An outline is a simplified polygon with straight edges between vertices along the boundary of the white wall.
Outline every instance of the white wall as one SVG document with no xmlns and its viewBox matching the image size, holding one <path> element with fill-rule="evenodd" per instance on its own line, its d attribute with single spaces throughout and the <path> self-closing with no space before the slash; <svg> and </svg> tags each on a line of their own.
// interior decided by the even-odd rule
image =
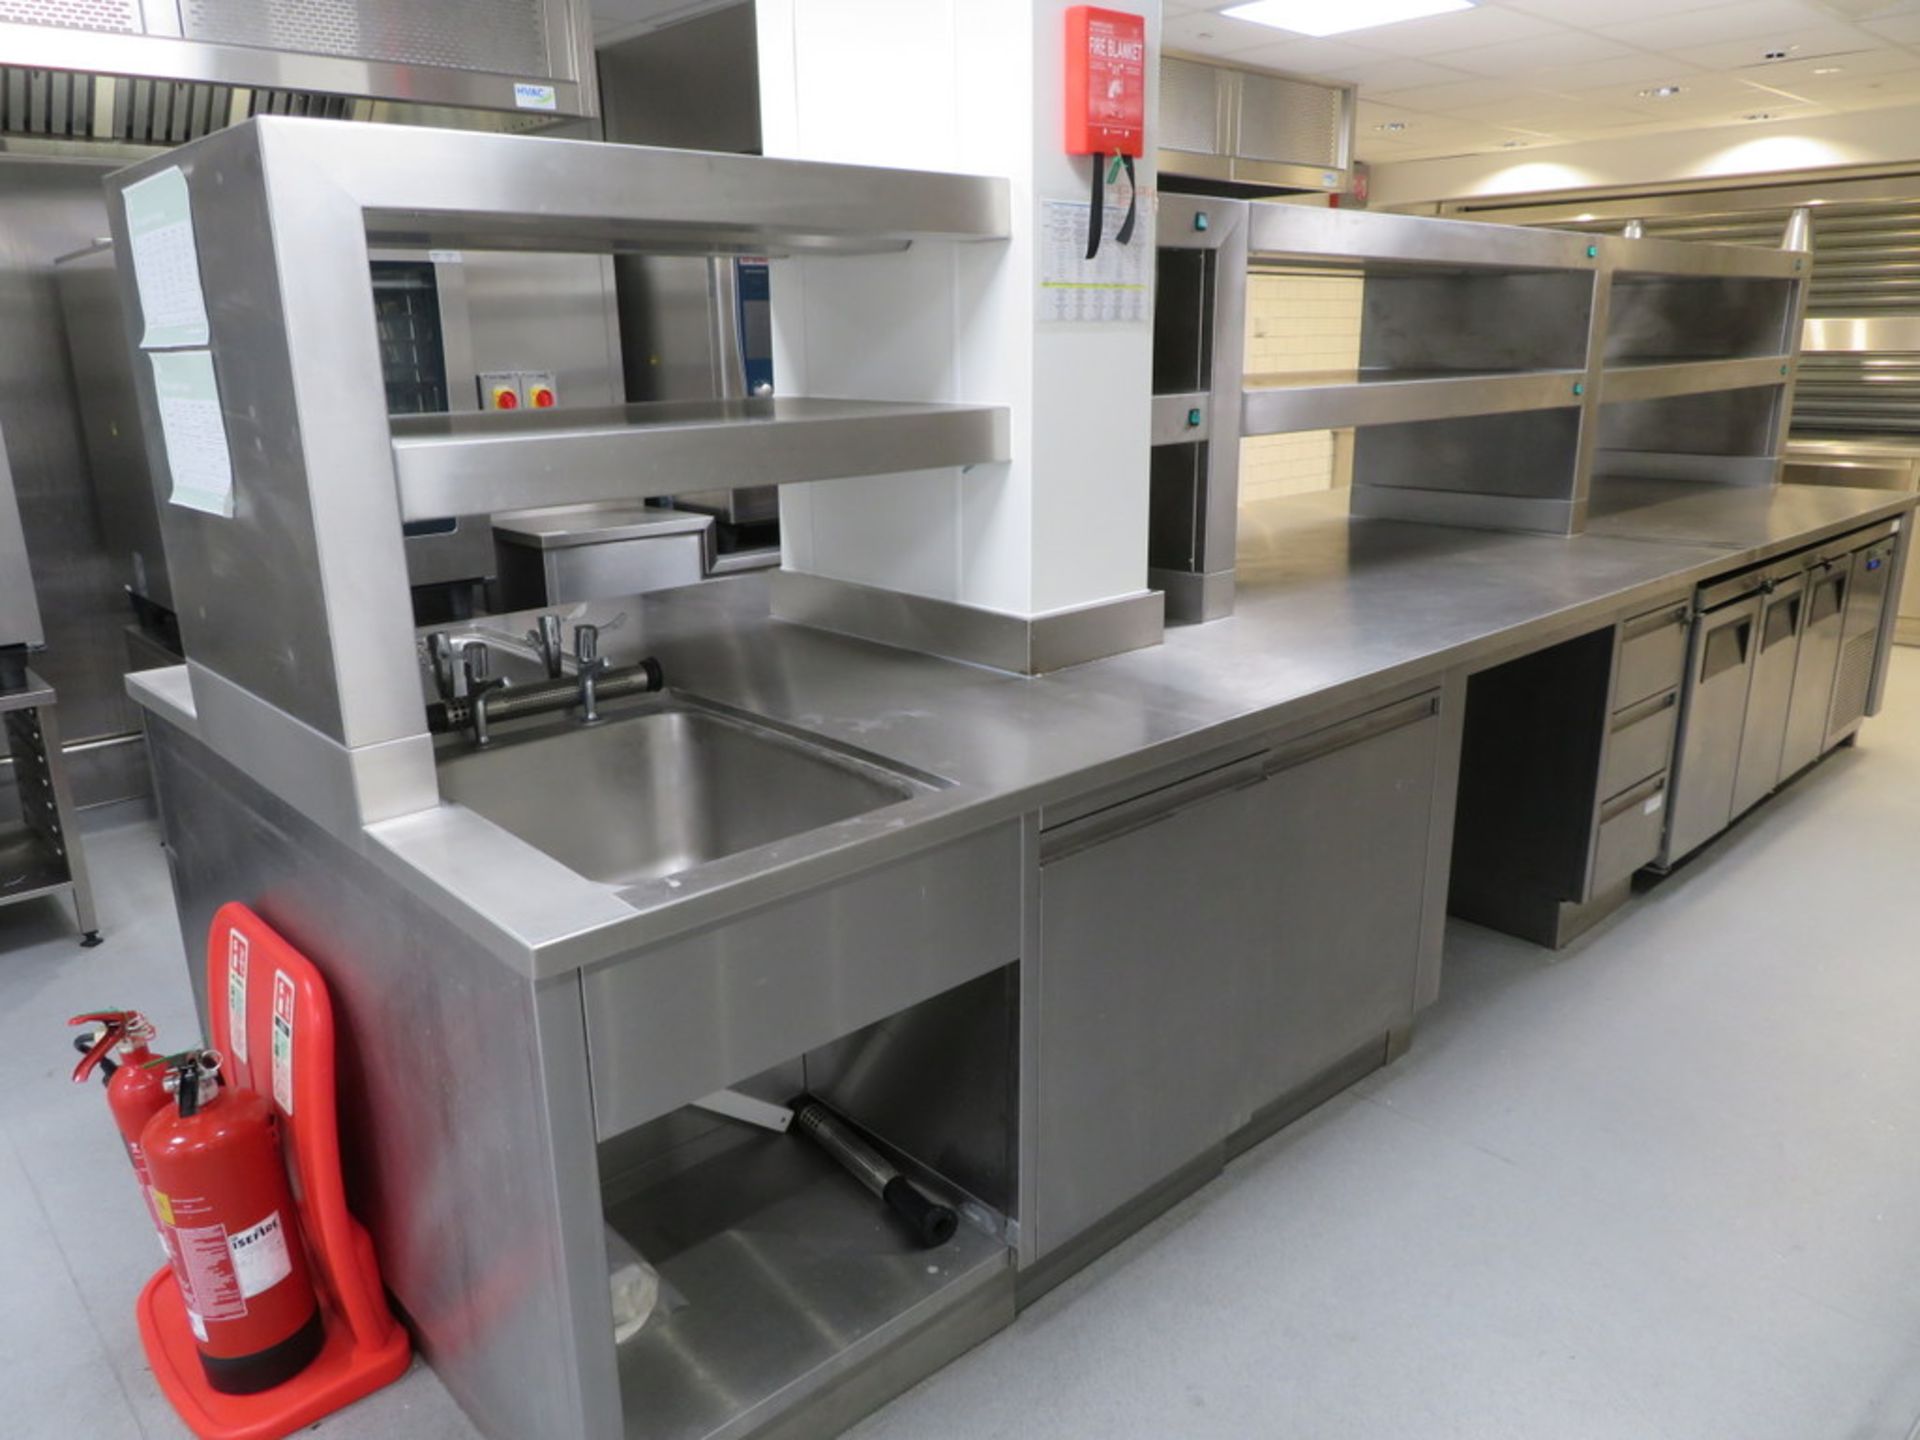
<svg viewBox="0 0 1920 1440">
<path fill-rule="evenodd" d="M 1373 169 L 1372 203 L 1377 209 L 1445 200 L 1747 176 L 1764 177 L 1783 172 L 1843 166 L 1910 163 L 1920 159 L 1920 106 L 1799 119 L 1741 124 L 1503 153 L 1384 164 Z"/>
<path fill-rule="evenodd" d="M 759 0 L 764 145 L 770 155 L 1007 176 L 1012 186 L 1013 238 L 1009 244 L 921 245 L 902 255 L 779 262 L 774 273 L 775 367 L 785 393 L 1005 404 L 1013 411 L 1013 462 L 1005 465 L 786 488 L 781 499 L 789 569 L 1029 616 L 1138 593 L 1145 587 L 1152 328 L 1040 325 L 1035 248 L 1042 200 L 1085 200 L 1088 162 L 1062 154 L 1064 0 Z M 1159 0 L 1148 1 L 1149 53 L 1157 66 Z M 1152 186 L 1151 159 L 1140 166 L 1143 192 Z M 1150 210 L 1140 230 L 1150 244 Z"/>
</svg>

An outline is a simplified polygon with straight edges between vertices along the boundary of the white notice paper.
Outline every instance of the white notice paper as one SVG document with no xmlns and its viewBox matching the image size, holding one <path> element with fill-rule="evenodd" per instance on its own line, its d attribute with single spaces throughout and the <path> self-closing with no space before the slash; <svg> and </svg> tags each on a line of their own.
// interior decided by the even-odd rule
<svg viewBox="0 0 1920 1440">
<path fill-rule="evenodd" d="M 147 350 L 208 345 L 209 333 L 186 177 L 178 167 L 172 167 L 128 187 L 123 195 L 136 280 L 145 326 L 141 345 Z"/>
<path fill-rule="evenodd" d="M 1130 244 L 1120 245 L 1115 237 L 1124 222 L 1126 205 L 1107 205 L 1102 245 L 1095 260 L 1086 260 L 1088 204 L 1050 200 L 1042 203 L 1041 268 L 1041 322 L 1048 323 L 1146 324 L 1149 320 L 1156 231 L 1152 196 L 1142 196 Z"/>
<path fill-rule="evenodd" d="M 234 487 L 232 467 L 218 389 L 210 350 L 157 352 L 150 355 L 164 443 L 172 479 L 171 502 L 177 505 L 230 519 L 234 512 Z"/>
</svg>

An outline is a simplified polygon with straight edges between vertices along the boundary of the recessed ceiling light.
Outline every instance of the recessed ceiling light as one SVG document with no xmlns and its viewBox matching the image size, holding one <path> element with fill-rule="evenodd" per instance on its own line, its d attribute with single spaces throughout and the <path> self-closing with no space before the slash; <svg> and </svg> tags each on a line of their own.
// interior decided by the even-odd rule
<svg viewBox="0 0 1920 1440">
<path fill-rule="evenodd" d="M 1478 0 L 1253 0 L 1224 9 L 1223 14 L 1240 20 L 1315 37 L 1323 37 L 1473 8 Z"/>
<path fill-rule="evenodd" d="M 1828 76 L 1843 73 L 1845 67 L 1839 66 L 1816 67 L 1812 72 L 1815 76 Z"/>
<path fill-rule="evenodd" d="M 1401 121 L 1382 122 L 1374 126 L 1375 130 L 1391 133 L 1401 133 L 1408 129 L 1407 123 Z"/>
<path fill-rule="evenodd" d="M 1683 87 L 1677 84 L 1667 84 L 1639 91 L 1641 98 L 1664 99 L 1672 98 L 1682 93 Z"/>
</svg>

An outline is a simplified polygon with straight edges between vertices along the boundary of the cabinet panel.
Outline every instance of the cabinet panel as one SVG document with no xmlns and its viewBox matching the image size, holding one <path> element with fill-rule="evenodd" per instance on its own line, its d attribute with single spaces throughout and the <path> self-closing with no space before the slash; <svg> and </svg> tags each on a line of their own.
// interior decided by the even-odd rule
<svg viewBox="0 0 1920 1440">
<path fill-rule="evenodd" d="M 1782 775 L 1789 778 L 1817 760 L 1823 751 L 1830 713 L 1851 572 L 1847 563 L 1826 562 L 1810 571 L 1806 608 L 1783 749 Z"/>
<path fill-rule="evenodd" d="M 1242 1123 L 1387 1031 L 1411 1021 L 1440 720 L 1430 707 L 1398 716 L 1395 727 L 1289 765 L 1283 751 L 1276 772 L 1257 794 L 1275 918 L 1269 961 L 1236 990 L 1246 1000 L 1237 1013 L 1243 1057 L 1239 1079 Z"/>
<path fill-rule="evenodd" d="M 1666 852 L 1668 863 L 1678 861 L 1728 826 L 1732 816 L 1735 775 L 1755 655 L 1761 601 L 1758 595 L 1702 616 L 1696 625 L 1692 650 L 1681 751 L 1677 759 L 1671 825 Z"/>
<path fill-rule="evenodd" d="M 1780 782 L 1783 751 L 1802 625 L 1801 614 L 1806 596 L 1804 580 L 1797 580 L 1767 598 L 1762 614 L 1755 665 L 1736 771 L 1732 813 L 1736 818 L 1771 793 Z"/>
<path fill-rule="evenodd" d="M 1038 1254 L 1047 1254 L 1208 1153 L 1265 1108 L 1412 1016 L 1439 730 L 1436 702 L 1431 696 L 1367 715 L 1087 815 L 1042 835 L 1034 1236 Z"/>
<path fill-rule="evenodd" d="M 1679 704 L 1678 691 L 1671 691 L 1614 715 L 1609 731 L 1599 793 L 1602 800 L 1613 798 L 1631 786 L 1668 770 L 1671 766 Z"/>
<path fill-rule="evenodd" d="M 1879 635 L 1893 575 L 1896 540 L 1891 537 L 1857 551 L 1852 560 L 1852 591 L 1847 604 L 1826 741 L 1829 748 L 1842 740 L 1866 717 L 1879 647 Z"/>
<path fill-rule="evenodd" d="M 1616 709 L 1622 709 L 1677 686 L 1683 680 L 1689 612 L 1687 606 L 1669 606 L 1659 612 L 1630 620 L 1622 627 L 1617 678 L 1612 699 Z"/>
<path fill-rule="evenodd" d="M 1094 845 L 1076 849 L 1042 866 L 1037 1168 L 1035 1231 L 1038 1253 L 1048 1252 L 1226 1139 L 1233 1114 L 1231 1019 L 1239 1007 L 1232 986 L 1269 956 L 1275 940 L 1267 925 L 1268 866 L 1251 790 L 1244 787 L 1217 793 Z"/>
</svg>

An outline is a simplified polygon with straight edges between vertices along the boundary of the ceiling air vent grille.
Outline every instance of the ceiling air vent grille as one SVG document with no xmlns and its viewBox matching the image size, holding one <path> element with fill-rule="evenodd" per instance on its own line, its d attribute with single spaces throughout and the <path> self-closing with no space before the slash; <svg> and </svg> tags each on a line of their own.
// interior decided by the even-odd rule
<svg viewBox="0 0 1920 1440">
<path fill-rule="evenodd" d="M 0 0 L 0 23 L 13 23 L 118 33 L 142 33 L 142 24 L 135 0 Z"/>
<path fill-rule="evenodd" d="M 370 0 L 186 0 L 182 7 L 183 30 L 189 39 L 267 49 L 536 77 L 550 72 L 544 9 L 539 0 L 404 0 L 400 4 Z"/>
</svg>

